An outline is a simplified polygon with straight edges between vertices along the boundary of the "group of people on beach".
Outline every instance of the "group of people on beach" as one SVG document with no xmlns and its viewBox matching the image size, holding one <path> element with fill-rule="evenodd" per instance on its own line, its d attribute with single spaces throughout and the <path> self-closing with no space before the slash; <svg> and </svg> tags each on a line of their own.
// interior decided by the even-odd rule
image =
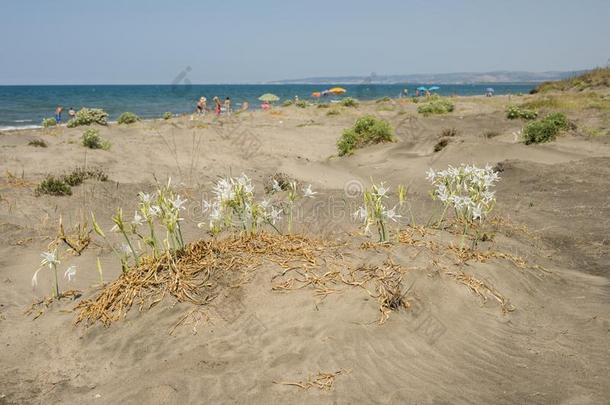
<svg viewBox="0 0 610 405">
<path fill-rule="evenodd" d="M 218 116 L 224 113 L 226 115 L 231 115 L 232 111 L 232 102 L 230 97 L 226 97 L 223 104 L 218 96 L 214 96 L 212 100 L 214 104 L 213 109 L 214 113 Z M 207 101 L 206 97 L 202 96 L 197 102 L 195 112 L 198 114 L 206 114 L 208 110 Z M 248 108 L 248 103 L 244 102 L 242 106 L 242 110 Z"/>
<path fill-rule="evenodd" d="M 59 105 L 58 105 L 55 110 L 55 115 L 54 117 L 57 124 L 61 124 L 62 120 L 63 107 Z M 69 119 L 73 119 L 76 115 L 76 111 L 72 106 L 68 111 Z"/>
</svg>

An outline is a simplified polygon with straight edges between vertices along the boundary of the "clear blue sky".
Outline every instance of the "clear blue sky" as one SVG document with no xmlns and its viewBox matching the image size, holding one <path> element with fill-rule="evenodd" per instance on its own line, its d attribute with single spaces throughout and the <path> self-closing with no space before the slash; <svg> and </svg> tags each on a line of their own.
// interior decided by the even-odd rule
<svg viewBox="0 0 610 405">
<path fill-rule="evenodd" d="M 426 73 L 505 70 L 572 70 L 604 65 L 610 57 L 610 0 L 505 0 L 376 0 L 296 0 L 122 0 L 89 1 L 85 0 L 2 0 L 0 20 L 0 84 L 171 83 L 188 65 L 192 69 L 187 76 L 192 83 L 237 83 L 320 76 Z"/>
</svg>

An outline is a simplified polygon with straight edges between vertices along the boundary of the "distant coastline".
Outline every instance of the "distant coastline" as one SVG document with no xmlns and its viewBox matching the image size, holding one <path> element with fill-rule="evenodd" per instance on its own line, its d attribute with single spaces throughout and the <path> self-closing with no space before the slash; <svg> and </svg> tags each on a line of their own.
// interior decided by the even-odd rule
<svg viewBox="0 0 610 405">
<path fill-rule="evenodd" d="M 266 84 L 385 84 L 418 83 L 454 85 L 499 84 L 525 84 L 538 83 L 546 81 L 559 80 L 585 73 L 590 70 L 579 70 L 575 71 L 557 71 L 537 72 L 515 71 L 497 71 L 476 73 L 470 72 L 424 74 L 388 75 L 379 75 L 372 73 L 366 76 L 346 76 L 301 78 L 272 81 Z"/>
</svg>

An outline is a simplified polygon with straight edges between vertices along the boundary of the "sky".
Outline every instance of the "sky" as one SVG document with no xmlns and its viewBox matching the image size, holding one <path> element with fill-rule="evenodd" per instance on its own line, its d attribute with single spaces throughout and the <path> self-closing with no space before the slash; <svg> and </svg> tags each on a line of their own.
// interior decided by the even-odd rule
<svg viewBox="0 0 610 405">
<path fill-rule="evenodd" d="M 192 83 L 248 83 L 321 76 L 334 76 L 466 72 L 481 72 L 501 70 L 538 71 L 568 71 L 607 65 L 610 58 L 610 1 L 606 0 L 462 0 L 310 0 L 300 1 L 278 0 L 113 0 L 97 1 L 75 0 L 2 0 L 0 15 L 0 84 L 167 84 L 188 81 Z"/>
</svg>

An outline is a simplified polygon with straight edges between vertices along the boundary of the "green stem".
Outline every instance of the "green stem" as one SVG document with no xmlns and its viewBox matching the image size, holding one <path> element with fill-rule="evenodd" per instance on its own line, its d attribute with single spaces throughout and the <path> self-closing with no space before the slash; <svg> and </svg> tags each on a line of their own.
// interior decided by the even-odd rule
<svg viewBox="0 0 610 405">
<path fill-rule="evenodd" d="M 448 206 L 449 205 L 445 204 L 443 211 L 439 220 L 437 224 L 437 226 L 439 229 L 441 225 L 444 220 Z"/>
<path fill-rule="evenodd" d="M 134 248 L 133 248 L 132 244 L 125 231 L 123 230 L 122 229 L 122 233 L 126 240 L 129 247 L 133 254 L 136 266 L 139 265 L 139 259 Z"/>
<path fill-rule="evenodd" d="M 468 222 L 465 222 L 464 226 L 464 230 L 462 235 L 460 247 L 462 249 L 464 249 L 464 244 L 468 228 Z"/>
<path fill-rule="evenodd" d="M 176 222 L 177 228 L 178 239 L 179 241 L 181 250 L 183 247 L 184 249 L 184 241 L 182 235 L 180 224 L 178 221 Z"/>
<path fill-rule="evenodd" d="M 152 221 L 153 220 L 147 220 L 147 222 L 149 226 L 150 231 L 150 235 L 153 246 L 153 256 L 156 257 L 157 257 L 157 248 L 158 244 L 154 230 L 154 225 Z"/>
<path fill-rule="evenodd" d="M 58 276 L 57 272 L 57 268 L 55 264 L 53 264 L 54 275 L 55 281 L 55 297 L 58 298 L 59 298 L 60 294 L 59 289 Z"/>
<path fill-rule="evenodd" d="M 272 228 L 276 230 L 277 233 L 281 235 L 282 234 L 279 230 L 271 221 L 267 220 L 267 222 Z"/>
</svg>

